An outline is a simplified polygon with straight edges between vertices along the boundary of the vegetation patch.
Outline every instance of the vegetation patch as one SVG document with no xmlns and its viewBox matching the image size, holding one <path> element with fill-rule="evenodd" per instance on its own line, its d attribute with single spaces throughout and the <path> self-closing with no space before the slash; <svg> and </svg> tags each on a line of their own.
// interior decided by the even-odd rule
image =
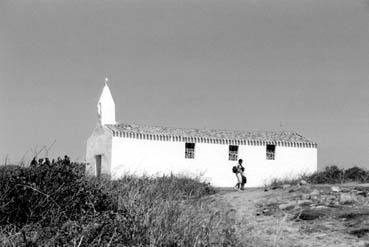
<svg viewBox="0 0 369 247">
<path fill-rule="evenodd" d="M 369 170 L 358 167 L 354 167 L 346 169 L 341 169 L 336 166 L 328 166 L 323 170 L 315 172 L 311 174 L 302 174 L 298 176 L 291 178 L 274 179 L 270 182 L 268 186 L 273 189 L 281 188 L 285 185 L 298 185 L 305 182 L 312 184 L 332 184 L 352 182 L 363 183 L 369 183 Z"/>
<path fill-rule="evenodd" d="M 116 181 L 112 181 L 105 179 L 93 179 L 84 177 L 84 164 L 71 163 L 67 160 L 60 160 L 51 164 L 42 164 L 29 167 L 7 166 L 0 167 L 0 246 L 7 246 L 241 246 L 240 241 L 236 238 L 234 219 L 221 209 L 211 197 L 216 192 L 213 187 L 197 178 L 194 179 L 182 176 L 142 177 L 126 176 Z"/>
</svg>

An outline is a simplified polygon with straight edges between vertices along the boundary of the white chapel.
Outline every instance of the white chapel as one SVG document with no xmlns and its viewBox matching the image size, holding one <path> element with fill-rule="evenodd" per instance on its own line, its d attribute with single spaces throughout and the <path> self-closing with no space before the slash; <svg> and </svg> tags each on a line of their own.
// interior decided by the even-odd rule
<svg viewBox="0 0 369 247">
<path fill-rule="evenodd" d="M 98 123 L 87 141 L 86 158 L 87 166 L 86 170 L 87 174 L 95 176 L 106 176 L 117 179 L 125 174 L 147 175 L 152 176 L 172 173 L 193 176 L 201 176 L 215 186 L 230 187 L 236 183 L 236 178 L 231 168 L 237 164 L 237 159 L 243 159 L 247 181 L 246 186 L 251 187 L 263 186 L 273 178 L 280 178 L 291 177 L 305 173 L 317 171 L 317 144 L 295 132 L 279 131 L 248 131 L 204 129 L 190 129 L 121 123 L 116 122 L 115 115 L 115 104 L 110 90 L 106 82 L 97 105 Z"/>
</svg>

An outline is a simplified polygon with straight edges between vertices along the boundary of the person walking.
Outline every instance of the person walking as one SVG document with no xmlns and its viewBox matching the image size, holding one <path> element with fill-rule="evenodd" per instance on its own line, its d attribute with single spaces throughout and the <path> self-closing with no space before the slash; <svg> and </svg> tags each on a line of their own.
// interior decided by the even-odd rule
<svg viewBox="0 0 369 247">
<path fill-rule="evenodd" d="M 243 160 L 241 159 L 238 160 L 237 170 L 240 178 L 239 181 L 241 181 L 240 184 L 239 188 L 240 190 L 244 190 L 244 187 L 247 181 L 246 176 L 244 174 L 245 169 L 242 164 L 243 164 Z"/>
<path fill-rule="evenodd" d="M 233 187 L 237 190 L 244 190 L 244 187 L 246 183 L 246 176 L 244 175 L 244 171 L 245 169 L 242 164 L 243 162 L 243 160 L 241 159 L 238 160 L 238 165 L 233 167 L 232 170 L 234 174 L 235 172 L 236 179 L 237 177 L 237 182 L 235 186 Z"/>
</svg>

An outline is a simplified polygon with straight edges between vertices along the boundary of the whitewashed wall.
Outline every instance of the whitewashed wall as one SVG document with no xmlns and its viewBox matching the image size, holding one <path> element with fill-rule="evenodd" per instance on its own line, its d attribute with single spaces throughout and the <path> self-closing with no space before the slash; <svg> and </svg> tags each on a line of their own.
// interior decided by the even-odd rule
<svg viewBox="0 0 369 247">
<path fill-rule="evenodd" d="M 86 162 L 87 164 L 86 169 L 86 173 L 89 175 L 96 176 L 96 164 L 95 155 L 102 155 L 101 166 L 101 173 L 106 175 L 110 175 L 111 171 L 111 163 L 112 141 L 112 136 L 109 130 L 104 127 L 98 125 L 95 129 L 90 137 L 88 138 L 86 148 Z"/>
<path fill-rule="evenodd" d="M 317 170 L 317 148 L 288 147 L 282 146 L 276 146 L 275 160 L 266 160 L 266 146 L 240 146 L 240 156 L 245 162 L 246 175 L 248 179 L 248 186 L 254 187 L 255 186 L 262 186 L 266 183 L 270 182 L 272 178 L 283 178 L 290 177 L 292 178 L 303 173 L 310 173 Z"/>
<path fill-rule="evenodd" d="M 185 143 L 183 142 L 145 140 L 130 138 L 112 137 L 111 172 L 112 178 L 118 178 L 126 173 L 154 175 L 159 175 L 172 172 L 193 175 L 203 174 L 203 177 L 216 186 L 233 186 L 236 182 L 236 177 L 230 170 L 237 162 L 228 160 L 228 145 L 201 143 L 196 143 L 195 152 L 195 159 L 185 159 Z M 261 146 L 239 145 L 239 157 L 244 160 L 245 171 L 248 179 L 247 187 L 262 186 L 273 178 L 280 177 L 294 176 L 306 172 L 312 172 L 317 170 L 317 148 L 288 147 L 276 146 L 276 160 L 266 160 L 266 146 Z"/>
</svg>

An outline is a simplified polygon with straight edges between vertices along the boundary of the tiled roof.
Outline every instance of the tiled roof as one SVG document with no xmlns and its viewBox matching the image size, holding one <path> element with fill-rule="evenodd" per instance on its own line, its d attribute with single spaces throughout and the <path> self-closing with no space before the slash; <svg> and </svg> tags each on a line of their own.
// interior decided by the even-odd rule
<svg viewBox="0 0 369 247">
<path fill-rule="evenodd" d="M 129 133 L 144 134 L 153 135 L 176 136 L 184 137 L 205 138 L 225 139 L 230 140 L 252 140 L 270 142 L 284 141 L 286 142 L 315 143 L 310 140 L 295 132 L 283 131 L 251 131 L 229 130 L 205 129 L 190 129 L 167 127 L 151 126 L 147 125 L 129 124 L 125 124 L 121 123 L 123 124 L 107 125 L 106 126 L 113 131 Z"/>
</svg>

